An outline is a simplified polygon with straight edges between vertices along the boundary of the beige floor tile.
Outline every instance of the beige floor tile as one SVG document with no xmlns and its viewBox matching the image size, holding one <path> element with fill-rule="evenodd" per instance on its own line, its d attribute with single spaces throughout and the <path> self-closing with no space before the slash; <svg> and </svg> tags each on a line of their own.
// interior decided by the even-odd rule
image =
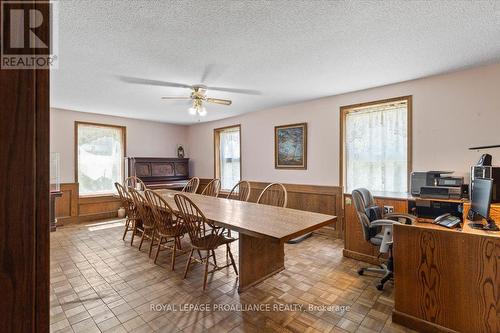
<svg viewBox="0 0 500 333">
<path fill-rule="evenodd" d="M 169 269 L 170 252 L 162 251 L 157 266 L 147 256 L 147 245 L 141 252 L 137 251 L 138 240 L 134 241 L 134 247 L 129 245 L 129 234 L 126 241 L 121 241 L 122 227 L 116 226 L 107 229 L 91 230 L 84 224 L 58 228 L 57 232 L 51 234 L 51 332 L 62 331 L 73 332 L 182 332 L 186 333 L 207 332 L 306 332 L 310 333 L 323 332 L 400 333 L 411 331 L 392 322 L 390 317 L 394 305 L 392 284 L 388 284 L 384 293 L 374 289 L 376 277 L 357 276 L 356 269 L 367 264 L 342 257 L 343 241 L 316 234 L 302 243 L 285 246 L 285 270 L 271 277 L 259 285 L 242 294 L 237 293 L 237 277 L 231 269 L 220 271 L 210 276 L 207 291 L 202 291 L 203 269 L 200 265 L 192 265 L 187 278 L 182 278 L 186 255 L 179 256 L 175 272 Z M 350 306 L 346 311 L 277 312 L 229 311 L 192 311 L 152 310 L 151 305 L 207 304 L 241 305 L 260 304 L 302 304 Z M 225 250 L 216 250 L 217 260 L 225 264 Z M 232 246 L 233 255 L 238 261 L 238 246 Z M 189 248 L 186 237 L 183 241 L 183 248 Z"/>
</svg>

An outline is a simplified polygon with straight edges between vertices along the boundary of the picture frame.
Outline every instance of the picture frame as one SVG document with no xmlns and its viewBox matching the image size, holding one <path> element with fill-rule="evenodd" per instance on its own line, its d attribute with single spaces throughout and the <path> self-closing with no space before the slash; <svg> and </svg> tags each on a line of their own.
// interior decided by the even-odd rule
<svg viewBox="0 0 500 333">
<path fill-rule="evenodd" d="M 297 123 L 294 124 L 275 126 L 275 169 L 307 169 L 307 123 Z"/>
</svg>

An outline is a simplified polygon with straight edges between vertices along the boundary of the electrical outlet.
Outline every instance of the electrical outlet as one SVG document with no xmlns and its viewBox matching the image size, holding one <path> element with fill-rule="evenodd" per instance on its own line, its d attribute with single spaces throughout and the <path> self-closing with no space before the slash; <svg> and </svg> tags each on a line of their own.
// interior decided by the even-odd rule
<svg viewBox="0 0 500 333">
<path fill-rule="evenodd" d="M 394 206 L 384 206 L 384 214 L 387 214 L 394 213 Z"/>
</svg>

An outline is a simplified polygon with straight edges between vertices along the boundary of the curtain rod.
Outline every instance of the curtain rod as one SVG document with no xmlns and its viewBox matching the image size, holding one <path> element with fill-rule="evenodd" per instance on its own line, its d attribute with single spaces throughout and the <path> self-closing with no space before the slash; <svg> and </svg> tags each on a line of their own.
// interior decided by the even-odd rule
<svg viewBox="0 0 500 333">
<path fill-rule="evenodd" d="M 484 146 L 474 147 L 470 147 L 469 150 L 478 150 L 492 148 L 500 148 L 500 145 L 490 145 L 488 146 Z"/>
</svg>

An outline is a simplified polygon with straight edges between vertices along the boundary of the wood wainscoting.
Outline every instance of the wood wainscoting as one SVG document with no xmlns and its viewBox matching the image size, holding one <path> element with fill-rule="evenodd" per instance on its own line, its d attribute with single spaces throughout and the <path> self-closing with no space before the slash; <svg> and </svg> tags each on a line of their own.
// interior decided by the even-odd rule
<svg viewBox="0 0 500 333">
<path fill-rule="evenodd" d="M 110 195 L 103 196 L 81 197 L 79 195 L 79 188 L 78 183 L 62 183 L 61 188 L 62 196 L 56 199 L 56 211 L 57 225 L 60 226 L 73 223 L 90 221 L 107 218 L 112 218 L 117 216 L 117 212 L 120 207 L 120 202 L 118 198 Z"/>
<path fill-rule="evenodd" d="M 79 199 L 78 195 L 79 191 L 78 183 L 62 183 L 60 186 L 60 190 L 62 193 L 62 197 L 56 198 L 55 205 L 55 215 L 57 219 L 57 225 L 61 226 L 67 223 L 77 222 L 79 209 L 78 210 Z"/>
<path fill-rule="evenodd" d="M 287 207 L 296 209 L 333 215 L 337 216 L 337 221 L 335 225 L 330 226 L 319 229 L 317 232 L 327 234 L 339 238 L 343 238 L 344 232 L 343 222 L 342 195 L 342 188 L 337 186 L 302 185 L 298 184 L 282 184 L 286 187 L 288 194 L 288 202 Z M 56 199 L 56 216 L 59 226 L 66 224 L 81 222 L 85 222 L 107 218 L 112 218 L 117 216 L 117 212 L 120 207 L 120 202 L 118 198 L 111 196 L 78 197 L 78 183 L 65 183 L 61 185 L 62 197 Z M 251 185 L 251 193 L 249 201 L 255 202 L 262 191 L 269 183 L 250 181 Z M 211 179 L 201 178 L 198 192 L 199 194 Z M 222 193 L 218 196 L 224 197 L 226 193 Z"/>
<path fill-rule="evenodd" d="M 79 199 L 79 214 L 78 221 L 83 222 L 92 221 L 101 219 L 117 217 L 118 213 L 121 203 L 119 199 L 111 195 L 107 195 L 105 196 L 81 197 Z"/>
<path fill-rule="evenodd" d="M 350 194 L 345 194 L 344 213 L 344 217 L 343 221 L 345 228 L 345 240 L 343 256 L 377 265 L 381 262 L 378 256 L 378 247 L 372 245 L 364 238 L 362 228 L 357 216 L 355 208 Z M 379 207 L 388 206 L 392 206 L 395 213 L 408 213 L 408 203 L 407 199 L 401 198 L 381 197 L 375 196 L 375 202 Z"/>
<path fill-rule="evenodd" d="M 327 234 L 339 238 L 343 238 L 344 232 L 343 222 L 342 195 L 343 197 L 342 187 L 336 186 L 304 185 L 300 184 L 283 184 L 287 190 L 288 196 L 287 208 L 290 208 L 333 215 L 337 216 L 337 221 L 335 225 L 325 227 L 318 230 L 317 232 Z M 259 195 L 266 186 L 270 184 L 269 182 L 262 182 L 250 181 L 251 187 L 250 202 L 256 202 Z M 201 178 L 198 192 L 199 194 L 212 179 Z M 228 193 L 221 192 L 218 197 L 224 197 Z"/>
</svg>

